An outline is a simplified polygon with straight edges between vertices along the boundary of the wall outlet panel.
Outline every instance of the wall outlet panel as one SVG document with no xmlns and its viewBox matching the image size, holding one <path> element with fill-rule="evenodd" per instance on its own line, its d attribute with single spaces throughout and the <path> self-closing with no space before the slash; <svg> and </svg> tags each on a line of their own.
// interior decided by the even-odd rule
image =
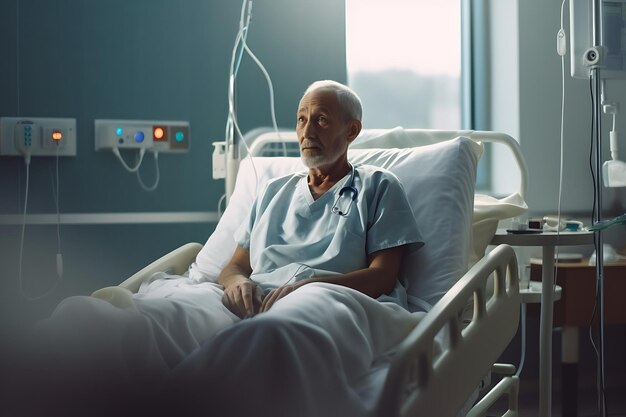
<svg viewBox="0 0 626 417">
<path fill-rule="evenodd" d="M 120 120 L 98 119 L 94 121 L 95 135 L 95 150 L 110 150 L 114 148 L 123 149 L 142 149 L 154 151 L 161 153 L 179 153 L 188 151 L 190 143 L 190 133 L 189 122 L 185 121 L 130 120 Z"/>
<path fill-rule="evenodd" d="M 50 118 L 28 117 L 0 117 L 0 155 L 13 156 L 23 156 L 29 152 L 33 156 L 57 156 L 76 156 L 77 141 L 76 128 L 76 118 Z"/>
</svg>

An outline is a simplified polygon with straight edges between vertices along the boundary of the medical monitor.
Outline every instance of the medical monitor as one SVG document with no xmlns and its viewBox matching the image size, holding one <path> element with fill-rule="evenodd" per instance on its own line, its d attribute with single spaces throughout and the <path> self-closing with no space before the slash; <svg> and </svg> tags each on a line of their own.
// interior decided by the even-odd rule
<svg viewBox="0 0 626 417">
<path fill-rule="evenodd" d="M 601 26 L 602 26 L 600 43 L 604 52 L 604 62 L 600 65 L 602 78 L 609 79 L 626 79 L 626 0 L 601 0 Z M 586 63 L 585 56 L 588 49 L 592 47 L 592 15 L 593 0 L 570 0 L 570 55 L 571 77 L 576 78 L 583 78 L 588 79 L 590 74 L 590 66 Z"/>
</svg>

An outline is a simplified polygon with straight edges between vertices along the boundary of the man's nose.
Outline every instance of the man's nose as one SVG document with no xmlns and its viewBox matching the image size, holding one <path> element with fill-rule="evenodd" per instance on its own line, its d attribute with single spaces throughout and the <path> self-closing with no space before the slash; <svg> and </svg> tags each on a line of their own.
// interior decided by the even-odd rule
<svg viewBox="0 0 626 417">
<path fill-rule="evenodd" d="M 305 138 L 315 138 L 316 134 L 314 123 L 313 123 L 309 120 L 310 121 L 306 121 L 303 127 L 302 132 L 302 137 Z"/>
</svg>

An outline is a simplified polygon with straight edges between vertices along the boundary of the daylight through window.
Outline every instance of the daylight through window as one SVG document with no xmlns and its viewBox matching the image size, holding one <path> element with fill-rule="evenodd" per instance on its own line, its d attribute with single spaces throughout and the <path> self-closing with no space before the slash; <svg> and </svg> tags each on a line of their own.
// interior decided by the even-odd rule
<svg viewBox="0 0 626 417">
<path fill-rule="evenodd" d="M 364 107 L 364 126 L 370 128 L 391 128 L 397 126 L 408 128 L 430 128 L 456 130 L 461 128 L 461 2 L 457 0 L 346 0 L 347 32 L 347 55 L 348 83 L 360 94 Z"/>
</svg>

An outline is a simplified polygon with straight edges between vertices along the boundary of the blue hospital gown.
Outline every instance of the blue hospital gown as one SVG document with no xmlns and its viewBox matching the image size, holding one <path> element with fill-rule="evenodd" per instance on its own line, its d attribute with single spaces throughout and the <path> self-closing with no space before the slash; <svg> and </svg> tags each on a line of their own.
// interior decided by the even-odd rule
<svg viewBox="0 0 626 417">
<path fill-rule="evenodd" d="M 356 200 L 351 202 L 351 193 L 346 192 L 338 199 L 339 191 L 351 183 L 351 171 L 323 195 L 314 200 L 308 187 L 308 172 L 297 173 L 271 180 L 256 200 L 247 221 L 241 225 L 235 235 L 235 241 L 250 252 L 251 278 L 261 286 L 265 293 L 272 289 L 306 278 L 346 273 L 367 267 L 367 255 L 380 250 L 403 245 L 410 245 L 410 250 L 415 250 L 423 245 L 420 233 L 402 185 L 394 174 L 384 169 L 367 165 L 355 166 L 354 185 L 358 191 Z M 396 287 L 390 294 L 381 296 L 378 300 L 395 302 L 407 308 L 405 289 L 397 282 Z M 346 217 L 331 212 L 335 203 L 342 212 L 349 210 Z"/>
</svg>

